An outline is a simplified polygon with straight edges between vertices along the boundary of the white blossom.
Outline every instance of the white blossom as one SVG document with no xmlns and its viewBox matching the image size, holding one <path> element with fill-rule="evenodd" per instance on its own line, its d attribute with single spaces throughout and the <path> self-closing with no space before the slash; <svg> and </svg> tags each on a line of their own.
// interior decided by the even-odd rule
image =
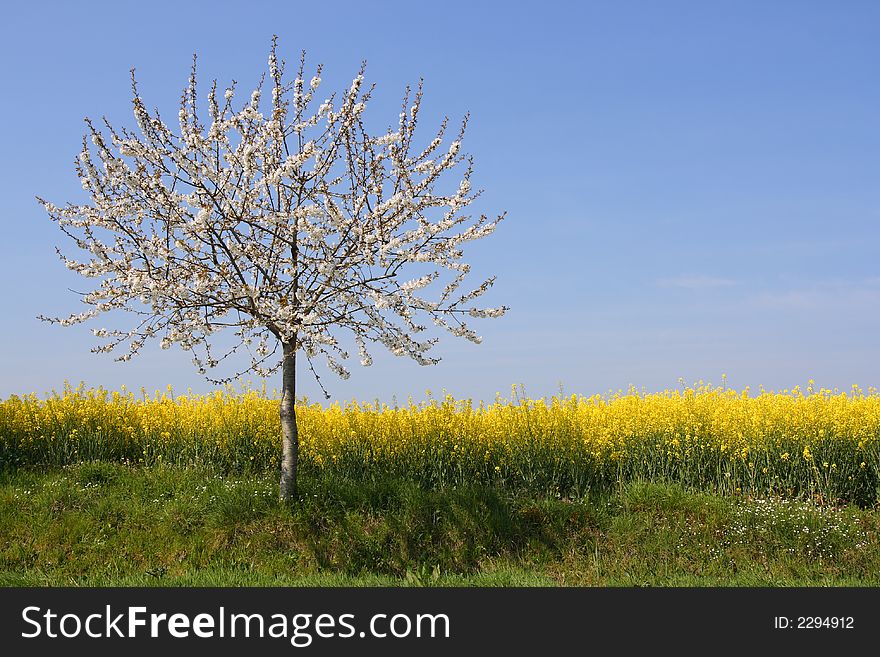
<svg viewBox="0 0 880 657">
<path fill-rule="evenodd" d="M 60 206 L 40 200 L 47 212 L 85 254 L 79 261 L 62 255 L 65 266 L 99 284 L 81 298 L 89 310 L 62 318 L 42 318 L 69 327 L 110 311 L 133 313 L 136 320 L 131 331 L 94 329 L 98 352 L 123 351 L 118 360 L 129 360 L 153 337 L 164 350 L 176 344 L 193 355 L 193 367 L 205 374 L 238 350 L 251 359 L 246 368 L 264 376 L 281 367 L 279 344 L 293 345 L 311 358 L 320 356 L 337 375 L 347 378 L 345 340 L 354 340 L 362 366 L 374 362 L 365 344 L 379 343 L 391 352 L 428 366 L 440 360 L 428 354 L 439 338 L 414 339 L 430 326 L 479 343 L 481 338 L 464 323 L 465 319 L 502 317 L 507 308 L 478 308 L 473 303 L 493 285 L 491 277 L 464 294 L 458 291 L 471 267 L 463 261 L 462 244 L 491 234 L 504 216 L 472 218 L 464 212 L 471 201 L 471 161 L 460 153 L 464 126 L 444 151 L 446 121 L 423 151 L 411 151 L 422 91 L 405 98 L 399 124 L 374 137 L 362 132 L 368 97 L 362 68 L 345 93 L 323 99 L 313 97 L 321 83 L 320 66 L 305 89 L 302 66 L 292 85 L 283 82 L 284 64 L 276 56 L 274 41 L 266 81 L 273 86 L 261 113 L 262 89 L 255 89 L 243 107 L 233 107 L 235 83 L 224 90 L 225 107 L 215 101 L 216 82 L 208 98 L 208 118 L 201 117 L 196 106 L 195 68 L 180 105 L 175 129 L 149 110 L 135 88 L 132 106 L 139 133 L 109 128 L 109 137 L 87 120 L 87 132 L 74 167 L 90 202 Z M 229 326 L 239 343 L 217 354 L 214 334 Z M 447 184 L 443 174 L 460 176 Z"/>
</svg>

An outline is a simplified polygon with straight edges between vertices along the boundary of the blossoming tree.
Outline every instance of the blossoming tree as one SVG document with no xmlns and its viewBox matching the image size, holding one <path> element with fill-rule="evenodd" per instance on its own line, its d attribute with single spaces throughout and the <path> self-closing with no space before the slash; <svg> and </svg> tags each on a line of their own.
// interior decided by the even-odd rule
<svg viewBox="0 0 880 657">
<path fill-rule="evenodd" d="M 91 202 L 60 207 L 39 198 L 49 215 L 86 255 L 78 261 L 58 252 L 68 269 L 101 281 L 81 298 L 88 311 L 63 318 L 39 317 L 63 325 L 76 324 L 117 309 L 136 316 L 129 330 L 92 329 L 102 341 L 93 352 L 121 351 L 116 360 L 125 361 L 136 355 L 148 339 L 157 338 L 165 349 L 175 343 L 193 354 L 192 362 L 212 383 L 223 383 L 249 371 L 265 378 L 282 369 L 280 413 L 282 435 L 280 495 L 287 500 L 295 494 L 298 456 L 295 398 L 297 354 L 304 354 L 313 373 L 312 358 L 323 357 L 330 369 L 347 379 L 348 349 L 357 348 L 362 365 L 371 365 L 368 343 L 380 343 L 396 355 L 405 355 L 426 366 L 440 360 L 427 354 L 438 337 L 423 337 L 427 322 L 477 343 L 481 338 L 464 322 L 467 317 L 500 317 L 507 308 L 477 308 L 472 303 L 492 285 L 494 277 L 465 292 L 459 288 L 471 268 L 461 260 L 463 243 L 490 235 L 504 215 L 474 218 L 462 212 L 480 194 L 471 189 L 472 160 L 459 151 L 468 117 L 446 147 L 446 119 L 431 141 L 417 148 L 414 136 L 423 94 L 406 92 L 396 127 L 374 137 L 367 133 L 362 116 L 374 88 L 364 88 L 364 65 L 348 89 L 318 102 L 321 69 L 306 83 L 304 53 L 294 81 L 286 80 L 273 37 L 267 76 L 237 109 L 235 82 L 219 96 L 215 80 L 207 97 L 207 120 L 197 110 L 196 63 L 180 101 L 179 126 L 172 127 L 143 104 L 132 70 L 133 111 L 140 131 L 116 130 L 104 119 L 105 132 L 89 120 L 75 170 Z M 205 373 L 239 350 L 247 357 L 245 369 L 225 378 L 212 378 Z M 458 183 L 444 189 L 444 173 L 459 168 Z M 223 328 L 235 338 L 219 349 L 216 335 Z M 263 100 L 263 87 L 271 85 L 271 103 Z"/>
</svg>

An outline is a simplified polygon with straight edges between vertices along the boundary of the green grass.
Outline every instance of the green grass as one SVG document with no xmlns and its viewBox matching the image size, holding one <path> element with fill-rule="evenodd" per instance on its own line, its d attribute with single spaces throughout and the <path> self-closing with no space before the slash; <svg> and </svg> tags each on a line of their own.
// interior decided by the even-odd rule
<svg viewBox="0 0 880 657">
<path fill-rule="evenodd" d="M 220 476 L 204 470 L 166 466 L 136 467 L 107 463 L 89 463 L 42 471 L 22 470 L 0 473 L 0 586 L 552 586 L 556 585 L 617 586 L 880 586 L 880 509 L 818 507 L 807 502 L 720 497 L 667 484 L 632 482 L 598 498 L 576 500 L 541 497 L 483 485 L 425 491 L 413 482 L 391 479 L 358 481 L 341 478 L 304 478 L 298 502 L 291 507 L 278 502 L 274 475 Z"/>
</svg>

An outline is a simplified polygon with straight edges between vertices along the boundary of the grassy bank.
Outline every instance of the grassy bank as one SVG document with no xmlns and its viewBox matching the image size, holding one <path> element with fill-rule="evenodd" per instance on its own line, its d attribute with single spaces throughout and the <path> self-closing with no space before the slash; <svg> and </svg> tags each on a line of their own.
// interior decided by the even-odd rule
<svg viewBox="0 0 880 657">
<path fill-rule="evenodd" d="M 199 468 L 91 463 L 39 471 L 21 469 L 0 474 L 0 585 L 193 585 L 216 586 L 279 585 L 540 585 L 704 586 L 713 585 L 880 585 L 880 509 L 818 507 L 804 501 L 715 496 L 667 484 L 631 482 L 594 498 L 573 500 L 529 494 L 491 486 L 461 486 L 429 491 L 414 483 L 391 478 L 368 481 L 329 476 L 304 478 L 299 502 L 291 508 L 278 503 L 274 475 L 220 476 Z"/>
</svg>

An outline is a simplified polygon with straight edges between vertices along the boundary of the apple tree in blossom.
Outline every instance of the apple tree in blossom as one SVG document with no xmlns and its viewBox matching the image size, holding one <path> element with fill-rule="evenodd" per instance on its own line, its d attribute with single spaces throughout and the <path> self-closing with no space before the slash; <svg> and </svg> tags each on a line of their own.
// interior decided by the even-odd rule
<svg viewBox="0 0 880 657">
<path fill-rule="evenodd" d="M 460 150 L 468 117 L 450 140 L 445 118 L 431 140 L 417 147 L 415 135 L 422 99 L 422 83 L 413 94 L 408 87 L 398 119 L 385 132 L 372 137 L 365 128 L 364 110 L 375 88 L 364 85 L 364 65 L 346 91 L 320 99 L 321 67 L 306 81 L 304 52 L 293 82 L 288 80 L 273 37 L 267 69 L 255 91 L 239 103 L 235 82 L 220 93 L 215 79 L 207 96 L 207 115 L 198 108 L 195 56 L 174 127 L 144 105 L 132 70 L 133 111 L 139 131 L 117 130 L 105 120 L 101 129 L 90 119 L 75 169 L 90 202 L 58 206 L 39 198 L 49 215 L 85 255 L 78 261 L 58 252 L 67 268 L 99 282 L 80 298 L 89 309 L 65 318 L 39 317 L 66 327 L 117 309 L 135 316 L 128 330 L 92 329 L 100 341 L 93 352 L 116 352 L 118 361 L 130 360 L 151 337 L 191 352 L 193 365 L 212 383 L 225 383 L 249 371 L 265 378 L 282 370 L 280 413 L 282 436 L 280 496 L 288 500 L 295 496 L 298 456 L 295 397 L 297 354 L 304 355 L 314 375 L 313 358 L 323 358 L 330 369 L 347 379 L 348 349 L 357 349 L 362 366 L 372 362 L 368 345 L 378 344 L 427 366 L 440 360 L 428 354 L 439 338 L 424 336 L 428 323 L 477 343 L 480 339 L 465 319 L 502 316 L 507 308 L 478 308 L 472 303 L 494 283 L 494 276 L 472 288 L 459 289 L 471 267 L 462 260 L 462 244 L 490 235 L 504 215 L 476 218 L 463 212 L 480 193 L 471 188 L 473 161 Z M 245 368 L 223 379 L 206 374 L 237 351 L 247 356 Z M 233 338 L 220 350 L 215 336 L 224 328 Z M 450 185 L 443 176 L 454 169 L 459 172 Z"/>
</svg>

